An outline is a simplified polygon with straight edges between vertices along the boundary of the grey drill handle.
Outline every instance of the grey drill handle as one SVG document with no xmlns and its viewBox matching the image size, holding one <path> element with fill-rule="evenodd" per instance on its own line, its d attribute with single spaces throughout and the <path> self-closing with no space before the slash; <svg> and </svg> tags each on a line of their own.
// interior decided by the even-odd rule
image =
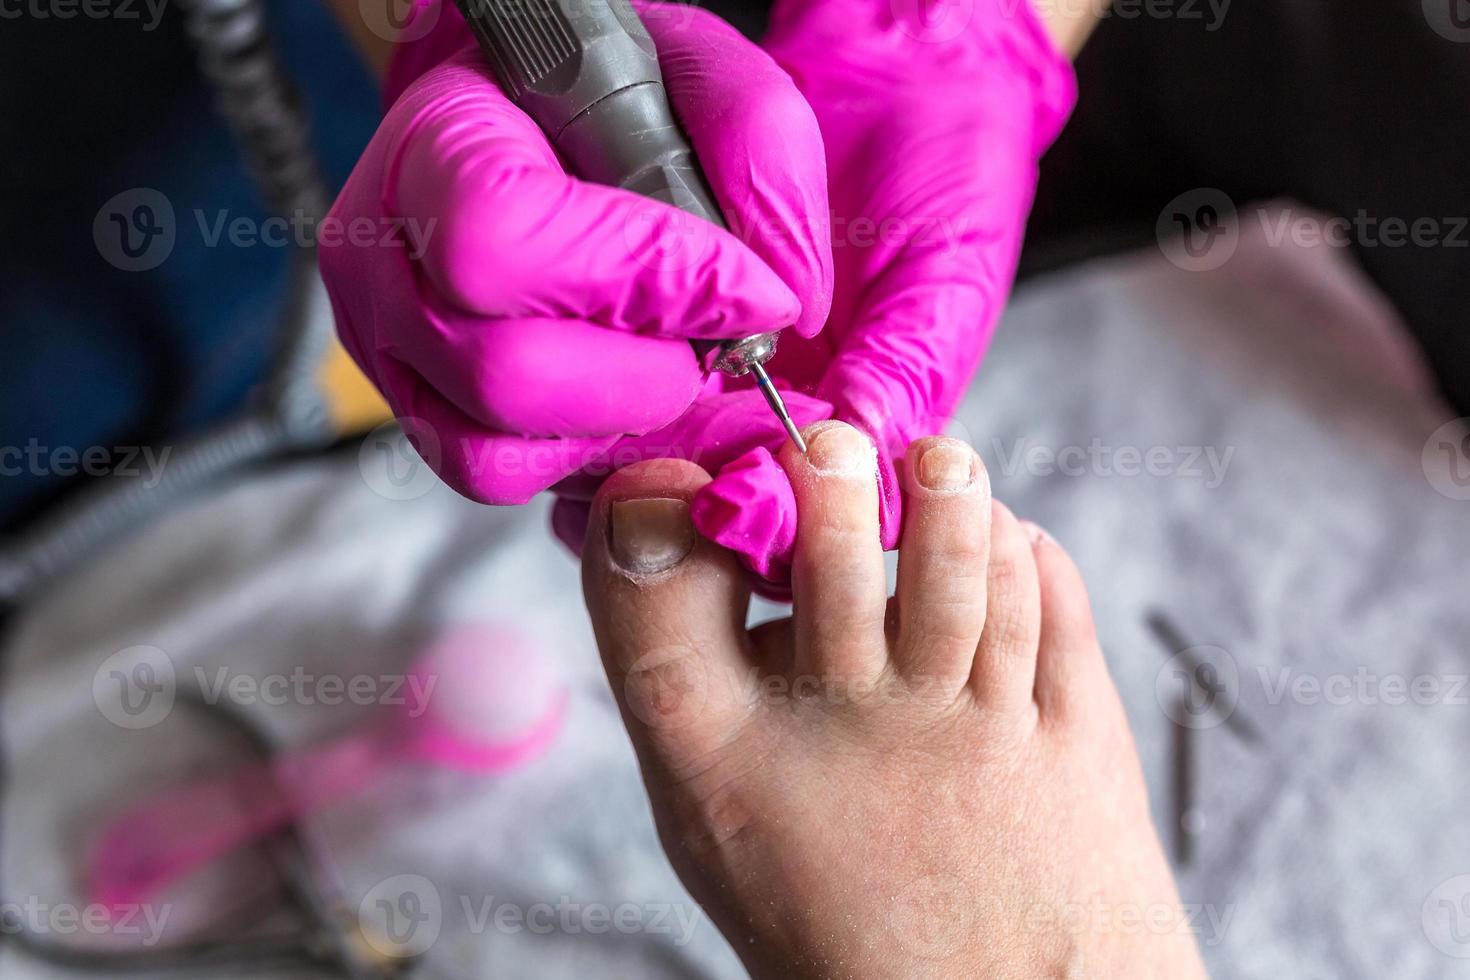
<svg viewBox="0 0 1470 980">
<path fill-rule="evenodd" d="M 508 96 L 538 124 L 576 176 L 589 181 L 619 187 L 672 205 L 724 228 L 726 224 L 668 101 L 654 43 L 627 0 L 455 0 Z M 706 367 L 737 375 L 745 373 L 751 361 L 763 364 L 774 351 L 774 333 L 719 343 L 694 343 Z"/>
</svg>

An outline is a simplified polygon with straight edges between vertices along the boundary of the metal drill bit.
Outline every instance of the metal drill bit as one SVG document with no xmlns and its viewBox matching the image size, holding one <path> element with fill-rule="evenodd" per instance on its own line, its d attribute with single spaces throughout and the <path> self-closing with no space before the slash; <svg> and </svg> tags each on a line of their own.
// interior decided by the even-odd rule
<svg viewBox="0 0 1470 980">
<path fill-rule="evenodd" d="M 765 399 L 777 416 L 794 444 L 804 455 L 807 451 L 807 446 L 771 379 L 761 364 L 752 361 L 748 367 L 754 376 Z"/>
</svg>

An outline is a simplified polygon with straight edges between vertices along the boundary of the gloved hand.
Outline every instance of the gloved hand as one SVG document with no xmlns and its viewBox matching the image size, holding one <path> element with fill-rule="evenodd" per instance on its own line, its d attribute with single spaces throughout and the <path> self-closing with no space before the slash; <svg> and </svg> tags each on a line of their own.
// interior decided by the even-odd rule
<svg viewBox="0 0 1470 980">
<path fill-rule="evenodd" d="M 778 378 L 832 406 L 835 416 L 869 433 L 878 448 L 884 544 L 894 548 L 900 528 L 900 489 L 895 465 L 912 439 L 941 431 L 976 369 L 1009 294 L 1037 178 L 1037 160 L 1060 130 L 1076 96 L 1071 67 L 1045 34 L 1027 0 L 976 0 L 921 14 L 923 4 L 890 0 L 777 0 L 764 46 L 795 81 L 817 115 L 827 154 L 836 273 L 834 302 L 828 328 L 813 338 L 786 337 L 767 369 Z M 705 535 L 737 552 L 776 589 L 787 579 L 795 531 L 794 501 L 782 470 L 765 448 L 757 448 L 728 464 L 694 501 L 693 521 Z"/>
<path fill-rule="evenodd" d="M 467 497 L 490 503 L 521 503 L 573 473 L 644 457 L 629 453 L 685 451 L 665 437 L 627 443 L 624 435 L 644 436 L 681 419 L 697 396 L 745 403 L 746 393 L 723 394 L 723 378 L 705 379 L 687 339 L 740 337 L 787 327 L 786 337 L 815 334 L 828 316 L 832 274 L 825 167 L 820 136 L 809 106 L 771 58 L 717 18 L 693 7 L 650 4 L 638 8 L 656 44 L 672 104 L 738 237 L 643 197 L 569 178 L 538 128 L 501 93 L 456 8 L 440 0 L 419 0 L 386 78 L 391 108 L 330 213 L 347 231 L 341 242 L 323 237 L 319 260 L 345 348 L 384 394 L 411 439 L 444 480 Z M 769 412 L 751 410 L 719 423 L 732 453 L 769 440 Z M 806 422 L 831 410 L 811 401 L 797 415 Z M 384 231 L 402 229 L 397 245 L 384 245 Z"/>
</svg>

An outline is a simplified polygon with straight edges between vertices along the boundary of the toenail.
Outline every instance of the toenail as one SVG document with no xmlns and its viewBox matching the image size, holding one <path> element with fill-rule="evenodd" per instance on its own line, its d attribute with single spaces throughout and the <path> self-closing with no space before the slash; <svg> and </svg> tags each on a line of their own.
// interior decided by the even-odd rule
<svg viewBox="0 0 1470 980">
<path fill-rule="evenodd" d="M 967 447 L 960 443 L 952 441 L 943 441 L 934 444 L 923 453 L 919 460 L 918 475 L 920 482 L 928 489 L 938 491 L 958 491 L 970 486 L 974 478 L 973 455 Z"/>
<path fill-rule="evenodd" d="M 819 471 L 833 474 L 873 472 L 876 468 L 876 451 L 872 443 L 861 432 L 847 425 L 833 425 L 819 430 L 810 439 L 807 458 L 811 466 Z"/>
<path fill-rule="evenodd" d="M 613 502 L 610 511 L 610 548 L 615 561 L 628 571 L 643 574 L 662 572 L 674 567 L 688 555 L 695 543 L 695 534 L 690 518 L 689 506 L 684 500 L 667 498 L 644 498 Z"/>
</svg>

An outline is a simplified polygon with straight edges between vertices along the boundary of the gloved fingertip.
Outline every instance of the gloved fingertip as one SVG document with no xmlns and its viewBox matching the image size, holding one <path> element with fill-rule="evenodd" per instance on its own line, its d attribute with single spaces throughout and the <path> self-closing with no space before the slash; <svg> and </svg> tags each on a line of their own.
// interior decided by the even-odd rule
<svg viewBox="0 0 1470 980">
<path fill-rule="evenodd" d="M 541 493 L 600 457 L 619 437 L 596 439 L 541 439 L 488 431 L 476 425 L 463 425 L 456 414 L 450 422 L 434 428 L 419 420 L 401 420 L 415 450 L 446 485 L 463 497 L 477 503 L 495 506 L 516 506 L 525 504 Z M 434 416 L 443 423 L 445 412 Z"/>
<path fill-rule="evenodd" d="M 798 322 L 802 314 L 802 303 L 794 290 L 763 260 L 742 243 L 738 243 L 729 265 L 733 274 L 715 277 L 710 281 L 711 301 L 706 308 L 709 326 L 714 332 L 700 334 L 721 339 L 782 330 Z"/>
<path fill-rule="evenodd" d="M 902 528 L 902 502 L 901 481 L 893 459 L 889 453 L 879 450 L 879 507 L 880 539 L 884 551 L 897 550 Z"/>
<path fill-rule="evenodd" d="M 784 471 L 766 448 L 760 446 L 724 467 L 714 479 L 698 491 L 691 506 L 691 516 L 696 529 L 707 538 L 739 555 L 747 566 L 761 578 L 776 583 L 789 581 L 792 554 L 796 539 L 796 499 Z"/>
<path fill-rule="evenodd" d="M 459 495 L 472 502 L 489 506 L 520 506 L 526 504 L 546 487 L 513 480 L 501 481 L 487 481 L 472 475 L 467 475 L 458 468 L 446 464 L 440 475 L 446 484 Z"/>
<path fill-rule="evenodd" d="M 816 281 L 804 299 L 800 314 L 792 326 L 794 332 L 805 339 L 816 336 L 824 327 L 830 314 L 833 300 L 833 286 L 830 268 L 826 270 L 825 277 Z"/>
<path fill-rule="evenodd" d="M 550 520 L 554 535 L 564 544 L 573 555 L 580 558 L 584 550 L 587 527 L 590 521 L 591 511 L 591 501 L 580 500 L 558 497 L 553 507 Z"/>
</svg>

